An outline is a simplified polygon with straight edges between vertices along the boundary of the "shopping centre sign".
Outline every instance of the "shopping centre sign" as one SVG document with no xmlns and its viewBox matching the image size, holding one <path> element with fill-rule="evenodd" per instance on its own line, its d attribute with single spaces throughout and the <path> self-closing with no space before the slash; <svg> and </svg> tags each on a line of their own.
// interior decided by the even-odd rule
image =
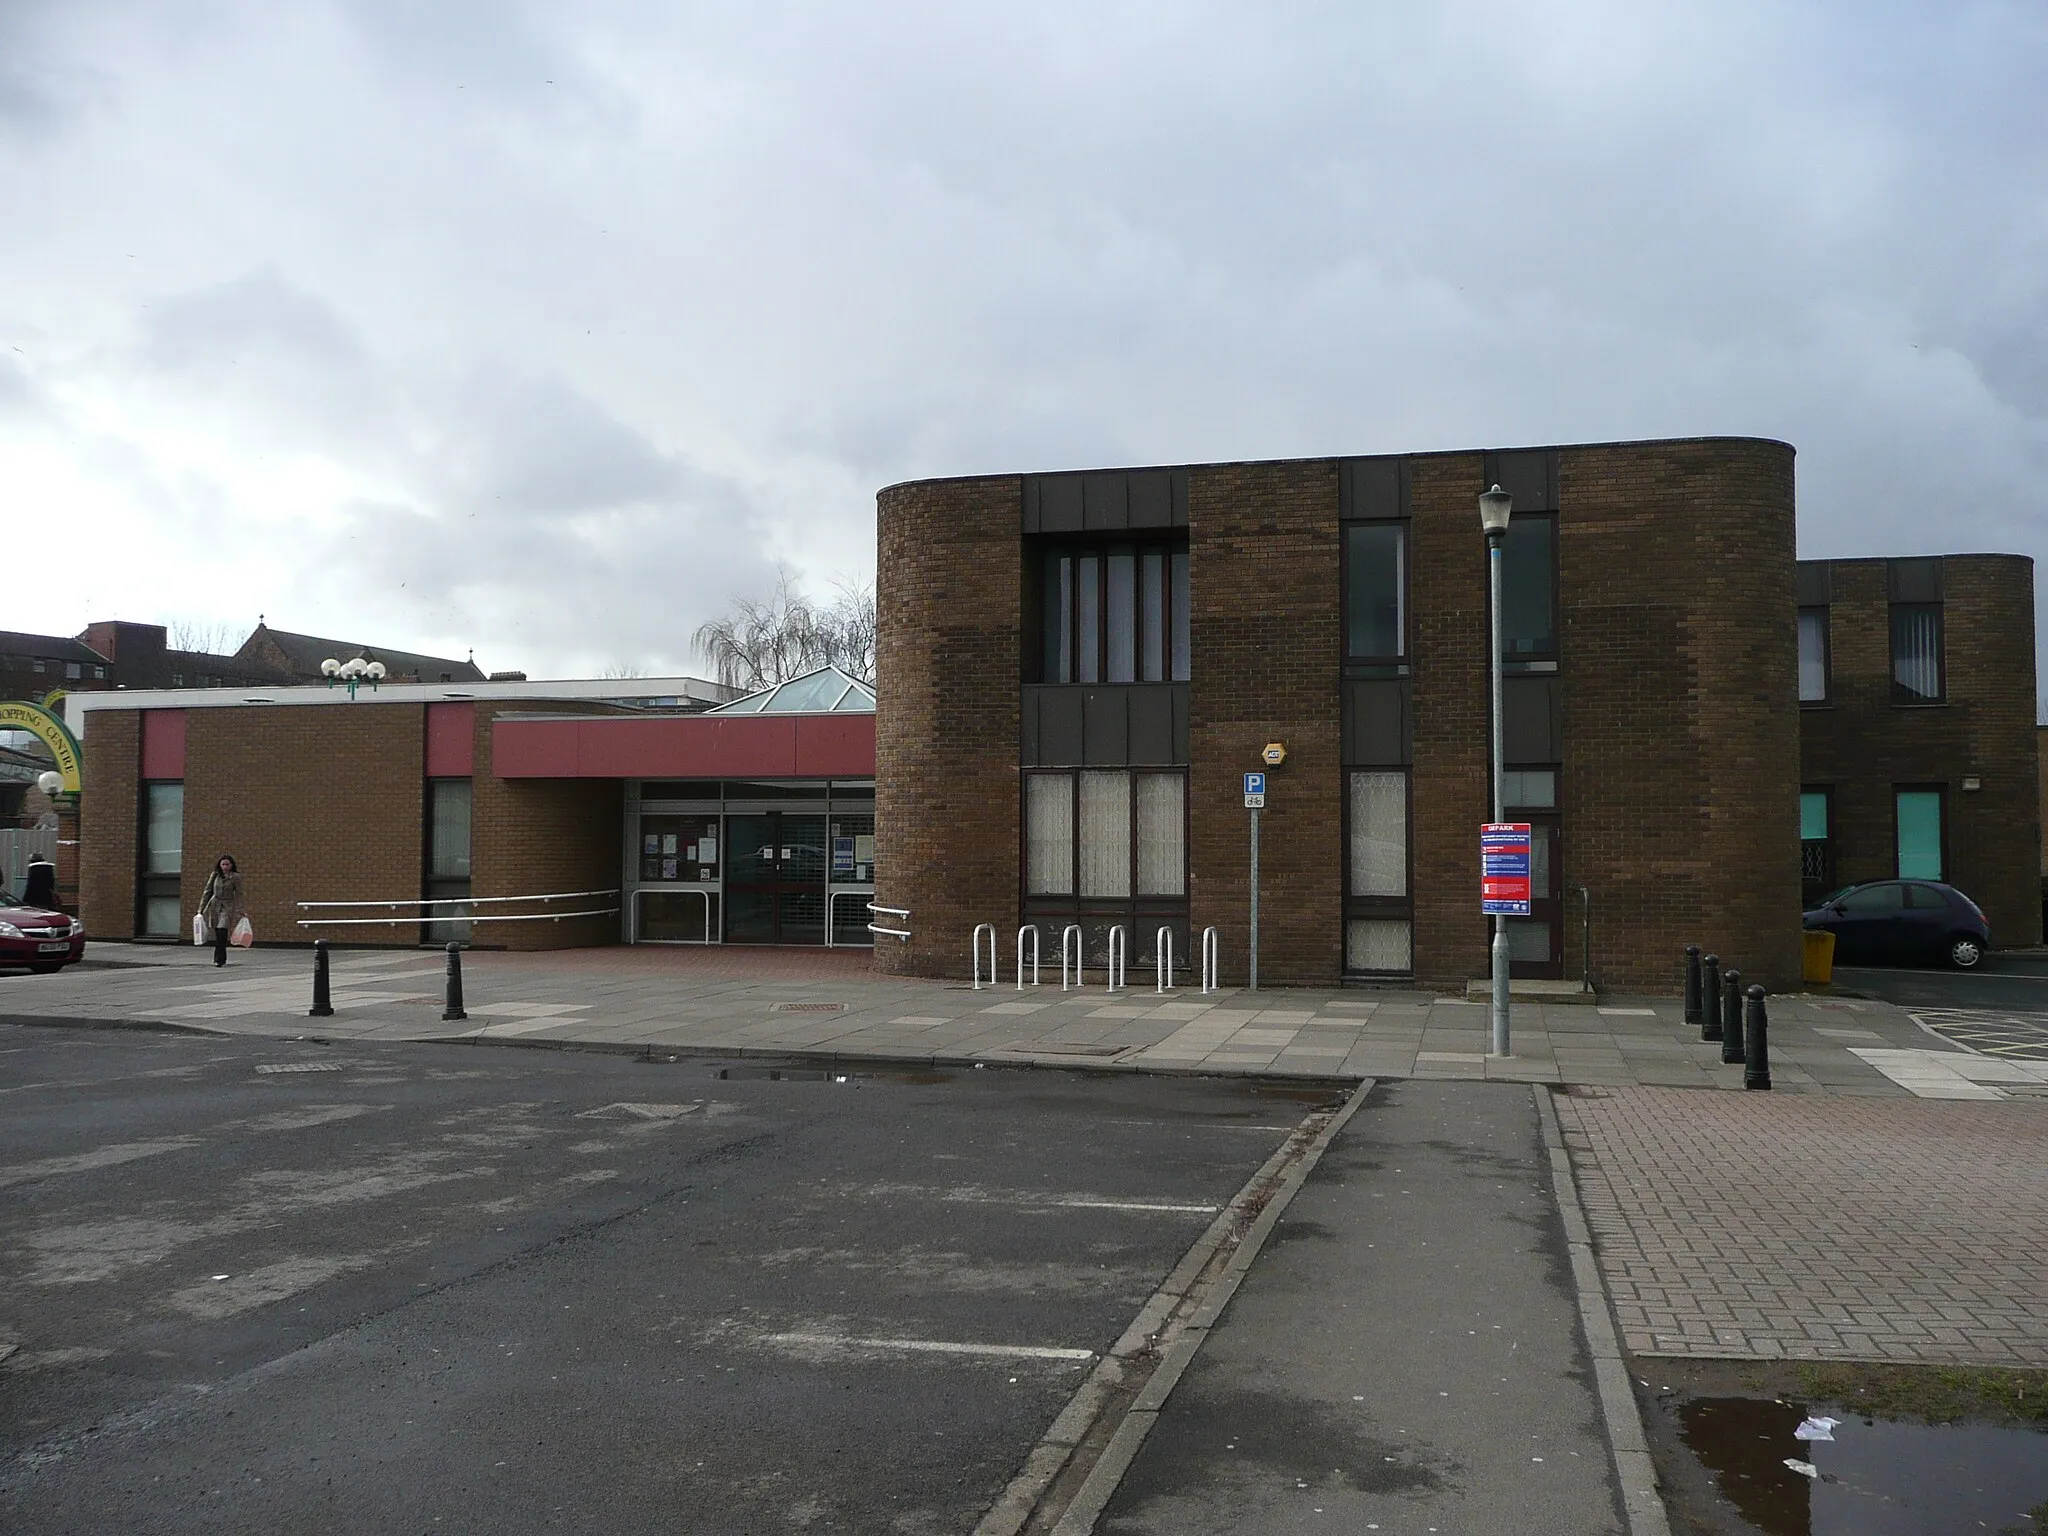
<svg viewBox="0 0 2048 1536">
<path fill-rule="evenodd" d="M 22 701 L 0 701 L 0 729 L 19 729 L 35 736 L 50 752 L 55 770 L 62 778 L 62 792 L 77 793 L 81 790 L 79 743 L 62 720 L 43 705 Z"/>
</svg>

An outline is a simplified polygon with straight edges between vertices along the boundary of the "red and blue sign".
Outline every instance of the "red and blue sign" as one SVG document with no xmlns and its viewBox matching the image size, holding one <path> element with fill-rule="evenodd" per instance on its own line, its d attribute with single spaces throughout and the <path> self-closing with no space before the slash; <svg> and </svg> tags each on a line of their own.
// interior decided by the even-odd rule
<svg viewBox="0 0 2048 1536">
<path fill-rule="evenodd" d="M 1482 913 L 1491 916 L 1529 916 L 1531 911 L 1531 825 L 1524 823 L 1490 823 L 1482 825 Z"/>
</svg>

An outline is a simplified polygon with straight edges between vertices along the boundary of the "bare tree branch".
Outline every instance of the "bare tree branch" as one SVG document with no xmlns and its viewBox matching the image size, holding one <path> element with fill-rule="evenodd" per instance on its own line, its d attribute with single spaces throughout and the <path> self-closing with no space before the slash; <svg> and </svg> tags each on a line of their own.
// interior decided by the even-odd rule
<svg viewBox="0 0 2048 1536">
<path fill-rule="evenodd" d="M 169 649 L 207 654 L 232 655 L 242 642 L 235 638 L 236 631 L 225 622 L 180 618 L 166 623 L 166 644 Z"/>
<path fill-rule="evenodd" d="M 767 599 L 737 598 L 727 614 L 700 625 L 692 639 L 697 652 L 712 666 L 720 683 L 751 693 L 831 664 L 873 686 L 875 644 L 874 594 L 871 586 L 841 582 L 832 605 L 821 609 L 797 590 L 787 569 L 779 569 L 775 587 Z"/>
</svg>

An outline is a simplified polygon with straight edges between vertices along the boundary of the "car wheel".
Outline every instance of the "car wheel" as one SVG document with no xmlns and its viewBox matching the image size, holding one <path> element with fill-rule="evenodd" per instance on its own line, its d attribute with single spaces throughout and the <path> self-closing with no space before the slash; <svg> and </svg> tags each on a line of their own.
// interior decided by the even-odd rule
<svg viewBox="0 0 2048 1536">
<path fill-rule="evenodd" d="M 1959 969 L 1970 969 L 1978 965 L 1983 955 L 1982 943 L 1973 936 L 1963 935 L 1951 939 L 1947 955 L 1952 966 Z"/>
</svg>

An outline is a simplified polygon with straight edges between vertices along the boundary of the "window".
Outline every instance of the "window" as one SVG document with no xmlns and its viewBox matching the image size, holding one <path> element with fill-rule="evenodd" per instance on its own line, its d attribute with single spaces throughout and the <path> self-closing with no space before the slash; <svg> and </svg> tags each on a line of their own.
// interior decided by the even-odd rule
<svg viewBox="0 0 2048 1536">
<path fill-rule="evenodd" d="M 1393 522 L 1347 524 L 1345 531 L 1345 570 L 1346 660 L 1369 662 L 1397 661 L 1405 657 L 1406 525 Z"/>
<path fill-rule="evenodd" d="M 1831 793 L 1825 788 L 1807 788 L 1800 792 L 1801 877 L 1803 899 L 1810 904 L 1835 888 L 1834 861 L 1831 837 Z"/>
<path fill-rule="evenodd" d="M 1027 773 L 1024 794 L 1026 896 L 1080 897 L 1083 901 L 1118 901 L 1186 897 L 1185 776 L 1179 772 L 1137 772 L 1122 770 Z"/>
<path fill-rule="evenodd" d="M 1943 609 L 1940 603 L 1894 603 L 1889 607 L 1894 704 L 1941 703 L 1945 697 L 1943 654 Z"/>
<path fill-rule="evenodd" d="M 1404 770 L 1352 771 L 1348 791 L 1345 932 L 1345 968 L 1355 972 L 1405 972 L 1412 969 L 1412 913 L 1408 827 L 1409 777 Z"/>
<path fill-rule="evenodd" d="M 465 778 L 432 779 L 428 784 L 427 825 L 428 863 L 424 893 L 428 899 L 453 903 L 428 909 L 432 919 L 424 925 L 423 941 L 429 943 L 467 942 L 470 938 L 473 907 L 465 900 L 472 894 L 471 867 L 472 780 Z"/>
<path fill-rule="evenodd" d="M 1943 792 L 1937 788 L 1902 788 L 1895 791 L 1896 873 L 1902 879 L 1943 880 Z"/>
<path fill-rule="evenodd" d="M 1861 916 L 1877 916 L 1904 910 L 1904 888 L 1896 884 L 1886 883 L 1866 886 L 1852 891 L 1838 903 L 1840 910 L 1846 914 Z"/>
<path fill-rule="evenodd" d="M 1511 662 L 1555 659 L 1557 652 L 1555 617 L 1555 516 L 1536 513 L 1512 518 L 1503 548 L 1503 657 Z"/>
<path fill-rule="evenodd" d="M 1555 769 L 1504 769 L 1502 776 L 1502 796 L 1504 806 L 1537 809 L 1554 809 L 1557 803 L 1556 774 Z"/>
<path fill-rule="evenodd" d="M 138 926 L 141 935 L 153 937 L 179 937 L 183 923 L 181 892 L 184 785 L 180 782 L 153 782 L 144 787 Z"/>
<path fill-rule="evenodd" d="M 1806 607 L 1798 611 L 1798 697 L 1801 703 L 1824 703 L 1830 697 L 1829 612 L 1828 607 Z"/>
<path fill-rule="evenodd" d="M 1039 680 L 1048 683 L 1110 683 L 1186 681 L 1189 675 L 1189 563 L 1185 542 L 1117 545 L 1085 550 L 1055 548 L 1045 552 L 1041 577 L 1042 612 Z"/>
</svg>

